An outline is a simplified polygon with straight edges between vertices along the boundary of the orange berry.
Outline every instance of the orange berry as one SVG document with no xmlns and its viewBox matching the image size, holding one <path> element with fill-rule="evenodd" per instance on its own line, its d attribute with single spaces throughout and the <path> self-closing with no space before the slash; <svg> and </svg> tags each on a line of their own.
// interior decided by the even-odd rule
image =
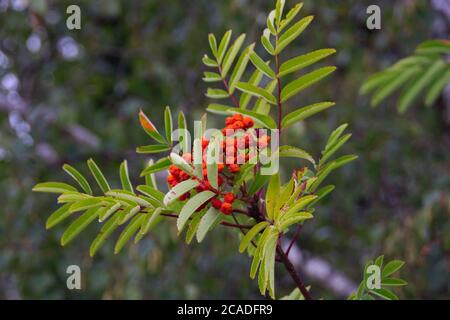
<svg viewBox="0 0 450 320">
<path fill-rule="evenodd" d="M 240 169 L 239 165 L 235 164 L 230 164 L 229 167 L 230 172 L 235 173 L 239 172 L 240 170 Z"/>
<path fill-rule="evenodd" d="M 230 215 L 233 211 L 232 205 L 229 203 L 225 203 L 227 202 L 223 203 L 222 204 L 220 208 L 220 211 L 225 214 L 228 215 Z"/>
<path fill-rule="evenodd" d="M 249 117 L 244 117 L 243 121 L 244 125 L 245 128 L 247 129 L 253 127 L 254 123 L 252 119 Z"/>
<path fill-rule="evenodd" d="M 226 117 L 225 122 L 226 126 L 230 125 L 234 122 L 234 118 L 232 117 Z"/>
<path fill-rule="evenodd" d="M 234 114 L 233 117 L 236 121 L 243 121 L 243 117 L 242 115 L 237 113 L 238 114 Z"/>
<path fill-rule="evenodd" d="M 236 121 L 232 124 L 232 128 L 236 130 L 241 129 L 245 128 L 244 127 L 244 123 L 243 122 L 238 120 L 239 121 Z"/>
<path fill-rule="evenodd" d="M 235 198 L 234 194 L 231 192 L 229 192 L 225 194 L 224 197 L 224 201 L 227 203 L 233 203 L 233 202 Z"/>
<path fill-rule="evenodd" d="M 169 168 L 169 171 L 172 175 L 177 176 L 178 176 L 181 170 L 176 166 L 175 165 L 171 165 Z"/>
<path fill-rule="evenodd" d="M 220 163 L 218 165 L 218 171 L 219 173 L 223 171 L 224 168 L 224 164 Z"/>
</svg>

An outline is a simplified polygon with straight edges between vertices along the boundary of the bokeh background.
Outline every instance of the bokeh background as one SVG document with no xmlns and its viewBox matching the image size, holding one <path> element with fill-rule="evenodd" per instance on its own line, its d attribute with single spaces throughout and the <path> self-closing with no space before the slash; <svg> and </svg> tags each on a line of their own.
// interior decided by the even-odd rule
<svg viewBox="0 0 450 320">
<path fill-rule="evenodd" d="M 135 154 L 135 147 L 149 142 L 138 124 L 137 113 L 141 106 L 162 129 L 163 106 L 168 105 L 187 113 L 190 122 L 200 117 L 209 101 L 204 95 L 206 86 L 201 79 L 204 68 L 200 58 L 208 51 L 207 32 L 222 34 L 230 27 L 235 34 L 247 32 L 247 41 L 258 41 L 267 13 L 275 2 L 270 0 L 192 0 L 98 1 L 0 0 L 0 299 L 87 299 L 260 298 L 256 283 L 248 278 L 250 260 L 237 252 L 238 240 L 230 231 L 219 227 L 202 243 L 188 246 L 176 236 L 174 225 L 163 224 L 137 246 L 129 246 L 118 255 L 114 255 L 111 239 L 94 260 L 88 257 L 88 248 L 99 228 L 92 226 L 67 248 L 60 248 L 59 239 L 64 229 L 61 225 L 47 232 L 44 225 L 47 217 L 56 207 L 54 196 L 31 193 L 32 186 L 40 181 L 71 181 L 61 169 L 62 163 L 70 163 L 87 174 L 85 160 L 94 157 L 111 180 L 118 184 L 118 167 L 123 158 L 128 159 L 132 177 L 136 184 L 147 157 Z M 359 160 L 336 172 L 329 180 L 338 187 L 319 208 L 315 220 L 305 225 L 293 259 L 300 266 L 316 297 L 344 298 L 360 280 L 364 263 L 382 253 L 389 259 L 400 258 L 408 263 L 400 275 L 410 284 L 399 292 L 401 298 L 422 299 L 450 299 L 450 94 L 444 94 L 433 108 L 425 108 L 419 101 L 402 116 L 395 111 L 395 99 L 386 100 L 377 110 L 368 107 L 368 98 L 359 96 L 359 87 L 366 78 L 412 52 L 421 41 L 438 37 L 447 39 L 450 28 L 450 0 L 369 0 L 305 0 L 304 14 L 315 14 L 316 20 L 290 49 L 296 54 L 332 46 L 339 52 L 329 60 L 340 68 L 329 80 L 323 81 L 301 96 L 301 104 L 332 99 L 338 106 L 297 126 L 285 137 L 318 157 L 330 131 L 345 121 L 354 134 L 344 151 L 359 154 Z M 72 264 L 81 265 L 84 288 L 78 292 L 66 289 L 66 267 Z M 365 28 L 366 7 L 376 3 L 382 8 L 382 31 L 370 31 Z M 82 30 L 66 29 L 66 7 L 78 3 L 82 13 Z M 288 276 L 281 267 L 277 273 L 279 295 L 294 289 Z M 221 117 L 211 116 L 211 125 L 220 124 Z M 296 1 L 286 1 L 289 8 Z"/>
</svg>

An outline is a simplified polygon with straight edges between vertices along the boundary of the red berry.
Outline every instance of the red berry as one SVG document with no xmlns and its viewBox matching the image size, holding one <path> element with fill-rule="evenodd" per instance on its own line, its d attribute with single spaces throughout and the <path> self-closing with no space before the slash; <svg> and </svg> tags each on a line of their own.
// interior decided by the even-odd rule
<svg viewBox="0 0 450 320">
<path fill-rule="evenodd" d="M 229 167 L 230 172 L 235 173 L 239 172 L 240 170 L 240 169 L 239 165 L 235 164 L 230 164 Z"/>
<path fill-rule="evenodd" d="M 181 171 L 179 176 L 182 181 L 189 179 L 190 176 L 185 172 L 183 171 Z"/>
<path fill-rule="evenodd" d="M 217 209 L 220 209 L 222 205 L 222 201 L 216 198 L 213 198 L 211 201 L 213 207 Z"/>
<path fill-rule="evenodd" d="M 223 203 L 222 204 L 220 208 L 220 211 L 225 214 L 228 215 L 230 215 L 233 211 L 232 205 L 229 203 L 225 203 L 227 202 Z"/>
<path fill-rule="evenodd" d="M 233 203 L 233 202 L 235 198 L 234 194 L 231 192 L 229 192 L 225 194 L 224 197 L 224 202 L 229 203 Z"/>
<path fill-rule="evenodd" d="M 203 138 L 202 139 L 202 149 L 204 149 L 208 146 L 209 142 L 207 139 Z"/>
</svg>

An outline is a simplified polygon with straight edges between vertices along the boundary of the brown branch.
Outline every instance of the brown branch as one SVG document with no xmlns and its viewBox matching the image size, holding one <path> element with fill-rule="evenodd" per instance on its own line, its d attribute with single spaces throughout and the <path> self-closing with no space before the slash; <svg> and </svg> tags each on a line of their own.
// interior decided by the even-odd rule
<svg viewBox="0 0 450 320">
<path fill-rule="evenodd" d="M 306 288 L 304 284 L 292 263 L 286 254 L 281 247 L 280 243 L 278 243 L 276 249 L 279 256 L 286 269 L 294 281 L 301 292 L 303 296 L 306 300 L 311 300 L 313 299 L 309 292 Z"/>
</svg>

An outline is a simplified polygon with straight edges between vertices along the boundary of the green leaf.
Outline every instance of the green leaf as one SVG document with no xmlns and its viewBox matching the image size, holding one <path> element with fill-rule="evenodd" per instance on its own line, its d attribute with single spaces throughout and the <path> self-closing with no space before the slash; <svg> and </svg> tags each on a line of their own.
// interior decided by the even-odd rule
<svg viewBox="0 0 450 320">
<path fill-rule="evenodd" d="M 177 220 L 177 227 L 179 231 L 180 232 L 181 232 L 186 223 L 192 215 L 199 207 L 210 199 L 215 196 L 215 193 L 214 193 L 210 191 L 205 191 L 197 194 L 188 201 L 183 207 L 181 211 Z"/>
<path fill-rule="evenodd" d="M 398 72 L 396 71 L 388 70 L 377 73 L 369 77 L 360 88 L 360 94 L 366 94 L 372 91 L 376 88 L 388 82 L 392 79 L 397 76 Z"/>
<path fill-rule="evenodd" d="M 70 242 L 93 221 L 94 221 L 98 214 L 101 209 L 97 208 L 91 208 L 75 220 L 67 229 L 63 234 L 61 238 L 61 245 L 64 246 Z"/>
<path fill-rule="evenodd" d="M 273 219 L 274 215 L 275 208 L 279 207 L 278 206 L 278 201 L 280 193 L 280 184 L 281 186 L 279 173 L 275 173 L 277 174 L 272 175 L 269 182 L 266 194 L 266 198 L 265 200 L 266 204 L 266 208 L 267 214 L 269 219 Z"/>
<path fill-rule="evenodd" d="M 217 42 L 215 37 L 214 34 L 210 33 L 208 35 L 209 44 L 212 52 L 215 57 L 217 58 Z"/>
<path fill-rule="evenodd" d="M 69 191 L 67 191 L 59 196 L 57 200 L 58 203 L 71 203 L 85 199 L 90 198 L 91 196 L 77 192 Z"/>
<path fill-rule="evenodd" d="M 215 99 L 224 99 L 229 97 L 229 93 L 224 90 L 220 89 L 216 89 L 208 88 L 207 91 L 206 95 L 208 98 Z"/>
<path fill-rule="evenodd" d="M 255 112 L 247 110 L 240 109 L 234 108 L 230 108 L 232 109 L 228 109 L 229 113 L 234 114 L 238 113 L 249 117 L 257 123 L 264 127 L 268 128 L 269 129 L 276 129 L 277 127 L 276 123 L 275 122 L 270 116 L 259 114 Z"/>
<path fill-rule="evenodd" d="M 221 221 L 223 216 L 218 210 L 213 207 L 210 207 L 206 213 L 201 219 L 196 233 L 196 237 L 198 242 L 202 242 L 208 232 L 217 224 Z"/>
<path fill-rule="evenodd" d="M 309 204 L 317 198 L 317 195 L 306 195 L 297 200 L 294 205 L 289 208 L 286 213 L 281 216 L 281 218 L 282 218 L 291 214 L 295 214 L 295 213 L 300 211 L 308 206 L 308 204 Z"/>
<path fill-rule="evenodd" d="M 370 290 L 371 293 L 376 295 L 384 299 L 389 300 L 398 300 L 398 298 L 395 294 L 388 290 L 383 288 L 379 289 L 376 289 Z"/>
<path fill-rule="evenodd" d="M 228 115 L 230 112 L 227 110 L 232 109 L 233 109 L 233 107 L 221 104 L 217 104 L 213 103 L 215 104 L 209 104 L 206 110 L 214 114 L 223 115 Z"/>
<path fill-rule="evenodd" d="M 264 270 L 266 274 L 265 278 L 267 279 L 268 285 L 268 290 L 270 295 L 272 299 L 275 299 L 275 286 L 274 282 L 275 262 L 276 247 L 278 239 L 278 234 L 276 230 L 277 229 L 273 229 L 273 233 L 270 234 L 265 245 L 264 263 L 265 265 Z"/>
<path fill-rule="evenodd" d="M 379 267 L 380 268 L 382 267 L 384 258 L 384 255 L 380 255 L 375 261 L 375 265 Z"/>
<path fill-rule="evenodd" d="M 383 278 L 381 284 L 384 286 L 404 286 L 408 284 L 407 282 L 401 279 L 397 278 Z"/>
<path fill-rule="evenodd" d="M 426 72 L 424 72 L 422 76 L 418 77 L 411 86 L 404 92 L 399 101 L 398 109 L 402 114 L 412 102 L 427 85 L 433 81 L 438 73 L 444 68 L 446 64 L 441 60 L 437 60 L 428 68 Z"/>
<path fill-rule="evenodd" d="M 205 54 L 202 59 L 203 64 L 209 67 L 218 67 L 218 66 L 217 62 L 212 59 L 208 57 L 209 56 Z"/>
<path fill-rule="evenodd" d="M 281 94 L 281 99 L 283 103 L 293 96 L 317 82 L 326 77 L 336 70 L 336 67 L 325 67 L 311 72 L 291 82 L 282 89 Z"/>
<path fill-rule="evenodd" d="M 217 59 L 219 64 L 221 64 L 224 57 L 225 53 L 226 52 L 231 38 L 232 32 L 231 30 L 228 30 L 224 35 L 220 43 L 217 53 Z"/>
<path fill-rule="evenodd" d="M 139 120 L 142 127 L 147 134 L 153 139 L 158 142 L 162 144 L 165 144 L 166 142 L 164 138 L 159 132 L 154 125 L 141 109 L 139 115 Z"/>
<path fill-rule="evenodd" d="M 84 211 L 90 208 L 101 206 L 102 202 L 100 199 L 96 198 L 87 198 L 89 199 L 84 199 L 78 202 L 72 204 L 69 210 L 72 214 L 73 213 L 81 211 Z"/>
<path fill-rule="evenodd" d="M 121 203 L 115 203 L 105 211 L 100 213 L 99 216 L 99 222 L 103 222 L 104 221 L 108 218 L 114 213 L 121 208 Z"/>
<path fill-rule="evenodd" d="M 275 17 L 275 23 L 277 27 L 280 25 L 281 20 L 285 3 L 285 0 L 277 0 L 276 5 L 275 14 L 274 19 Z"/>
<path fill-rule="evenodd" d="M 133 202 L 134 204 L 138 204 L 142 206 L 146 207 L 150 206 L 150 203 L 142 198 L 127 190 L 115 189 L 114 189 L 107 192 L 106 195 L 119 199 Z"/>
<path fill-rule="evenodd" d="M 266 51 L 270 54 L 273 55 L 275 54 L 275 50 L 271 42 L 270 41 L 270 35 L 271 33 L 269 29 L 265 29 L 262 36 L 261 37 L 261 42 Z"/>
<path fill-rule="evenodd" d="M 137 153 L 146 154 L 161 153 L 167 151 L 171 149 L 171 147 L 170 145 L 166 145 L 160 144 L 162 145 L 150 145 L 137 147 L 136 150 Z"/>
<path fill-rule="evenodd" d="M 315 165 L 315 161 L 312 156 L 305 151 L 299 148 L 291 146 L 285 145 L 280 147 L 278 152 L 280 157 L 290 157 L 303 159 L 307 160 L 313 164 Z"/>
<path fill-rule="evenodd" d="M 250 83 L 239 82 L 234 86 L 240 90 L 254 96 L 259 97 L 264 99 L 268 102 L 275 105 L 276 101 L 275 97 L 264 89 L 256 86 Z"/>
<path fill-rule="evenodd" d="M 171 165 L 171 162 L 169 158 L 167 157 L 166 157 L 159 159 L 157 162 L 149 166 L 145 169 L 144 169 L 140 175 L 141 177 L 145 176 L 158 172 L 165 170 Z"/>
<path fill-rule="evenodd" d="M 165 196 L 163 201 L 166 206 L 171 204 L 174 201 L 184 194 L 190 191 L 199 185 L 199 184 L 198 180 L 194 180 L 190 179 L 191 180 L 186 180 L 182 182 L 181 182 L 171 189 L 169 191 Z"/>
<path fill-rule="evenodd" d="M 143 221 L 142 226 L 140 232 L 142 235 L 147 234 L 152 227 L 158 222 L 160 217 L 161 217 L 162 208 L 156 208 L 152 213 L 150 212 L 146 215 L 144 220 Z"/>
<path fill-rule="evenodd" d="M 189 225 L 186 235 L 186 243 L 189 244 L 191 243 L 198 229 L 199 225 L 200 222 L 204 214 L 204 212 L 198 212 L 192 219 Z"/>
<path fill-rule="evenodd" d="M 260 71 L 267 76 L 272 79 L 275 79 L 276 76 L 274 71 L 270 68 L 268 64 L 261 59 L 257 54 L 257 53 L 253 51 L 253 52 L 250 53 L 250 59 L 254 66 Z"/>
<path fill-rule="evenodd" d="M 322 102 L 303 107 L 292 112 L 288 114 L 283 118 L 282 123 L 282 128 L 287 128 L 299 121 L 302 121 L 309 117 L 314 115 L 335 105 L 335 102 Z"/>
<path fill-rule="evenodd" d="M 190 175 L 193 176 L 195 175 L 194 169 L 191 166 L 191 165 L 186 162 L 182 157 L 175 153 L 171 153 L 170 155 L 170 159 L 172 162 L 174 164 Z"/>
<path fill-rule="evenodd" d="M 234 92 L 236 83 L 239 82 L 246 69 L 249 59 L 249 53 L 253 52 L 255 44 L 254 43 L 250 45 L 242 52 L 242 53 L 235 66 L 229 80 L 229 92 L 232 93 Z"/>
<path fill-rule="evenodd" d="M 395 77 L 394 77 L 377 90 L 373 96 L 371 102 L 371 106 L 374 107 L 376 106 L 388 96 L 402 85 L 412 77 L 421 71 L 422 68 L 414 67 L 407 70 L 397 73 Z"/>
<path fill-rule="evenodd" d="M 121 225 L 125 224 L 127 222 L 133 217 L 140 211 L 140 207 L 138 206 L 132 207 L 134 206 L 128 206 L 121 211 L 119 215 L 120 217 L 118 224 Z"/>
<path fill-rule="evenodd" d="M 204 77 L 201 79 L 205 82 L 219 82 L 223 80 L 220 74 L 213 72 L 204 72 Z"/>
<path fill-rule="evenodd" d="M 124 246 L 129 240 L 136 232 L 141 226 L 142 222 L 146 215 L 142 214 L 135 217 L 134 217 L 121 234 L 118 239 L 115 246 L 114 251 L 115 254 L 119 253 Z"/>
<path fill-rule="evenodd" d="M 265 221 L 262 221 L 251 228 L 245 235 L 242 239 L 240 243 L 239 250 L 239 252 L 243 253 L 247 248 L 255 236 L 263 230 L 268 226 L 269 226 L 269 223 Z"/>
<path fill-rule="evenodd" d="M 118 220 L 119 216 L 116 216 L 111 219 L 107 221 L 91 244 L 89 252 L 91 257 L 93 257 L 103 244 L 106 240 L 112 233 L 112 232 L 118 228 Z"/>
<path fill-rule="evenodd" d="M 319 164 L 320 166 L 324 164 L 334 153 L 338 150 L 351 138 L 352 134 L 346 134 L 340 138 L 332 145 L 325 149 L 325 152 L 324 150 L 323 155 L 319 162 Z"/>
<path fill-rule="evenodd" d="M 278 75 L 281 77 L 311 65 L 335 53 L 337 51 L 334 49 L 320 49 L 322 50 L 317 50 L 310 53 L 293 58 L 283 63 L 280 68 Z"/>
<path fill-rule="evenodd" d="M 281 32 L 295 17 L 300 11 L 303 6 L 303 3 L 299 3 L 293 7 L 287 14 L 285 19 L 283 19 L 280 23 L 279 32 Z"/>
<path fill-rule="evenodd" d="M 258 86 L 261 81 L 263 77 L 263 75 L 257 68 L 252 74 L 248 82 L 250 84 L 255 85 L 253 86 Z M 246 109 L 252 97 L 252 95 L 248 93 L 244 92 L 243 92 L 240 97 L 239 105 L 241 109 Z"/>
<path fill-rule="evenodd" d="M 171 110 L 169 106 L 166 106 L 164 115 L 165 127 L 166 139 L 170 145 L 171 143 L 172 145 L 172 140 L 173 124 L 173 120 Z"/>
<path fill-rule="evenodd" d="M 399 270 L 404 265 L 404 261 L 398 260 L 393 260 L 386 264 L 382 271 L 382 278 L 385 278 L 389 276 Z"/>
<path fill-rule="evenodd" d="M 73 167 L 67 164 L 63 164 L 63 170 L 71 176 L 81 187 L 87 194 L 92 195 L 92 190 L 88 182 L 84 176 L 77 170 Z"/>
<path fill-rule="evenodd" d="M 153 198 L 162 204 L 164 200 L 165 194 L 158 190 L 150 186 L 146 185 L 141 185 L 136 188 L 139 192 L 140 192 L 148 196 Z"/>
<path fill-rule="evenodd" d="M 89 168 L 97 183 L 101 189 L 103 193 L 105 193 L 110 190 L 110 187 L 105 177 L 100 169 L 93 159 L 89 159 L 87 162 Z"/>
<path fill-rule="evenodd" d="M 431 86 L 426 96 L 425 101 L 426 106 L 430 106 L 434 103 L 446 86 L 450 81 L 450 67 L 446 67 L 448 68 L 443 69 L 443 73 L 436 80 Z"/>
<path fill-rule="evenodd" d="M 218 189 L 218 163 L 216 157 L 216 152 L 218 152 L 217 157 L 220 157 L 220 152 L 221 152 L 218 139 L 211 142 L 210 143 L 207 150 L 207 176 L 208 180 L 211 184 L 211 185 L 214 189 Z"/>
<path fill-rule="evenodd" d="M 125 160 L 121 163 L 120 168 L 120 178 L 122 186 L 123 189 L 128 191 L 133 192 L 133 187 L 130 180 L 129 175 L 127 161 Z"/>
<path fill-rule="evenodd" d="M 268 14 L 266 21 L 266 22 L 268 29 L 271 33 L 271 34 L 276 35 L 277 33 L 276 28 L 274 22 L 276 12 L 277 11 L 273 10 Z"/>
<path fill-rule="evenodd" d="M 47 182 L 43 183 L 39 183 L 34 186 L 32 190 L 32 191 L 36 192 L 57 193 L 73 192 L 77 192 L 77 189 L 68 184 L 57 182 Z"/>
<path fill-rule="evenodd" d="M 231 47 L 228 51 L 223 61 L 222 68 L 221 76 L 224 77 L 226 76 L 232 65 L 245 39 L 246 35 L 242 33 L 235 41 Z"/>
<path fill-rule="evenodd" d="M 280 223 L 280 225 L 279 230 L 282 232 L 286 231 L 291 225 L 296 224 L 305 220 L 313 218 L 313 216 L 310 212 L 304 211 L 300 212 L 298 212 L 287 214 L 285 215 Z"/>
<path fill-rule="evenodd" d="M 59 208 L 51 214 L 48 218 L 46 222 L 46 229 L 49 229 L 53 227 L 64 220 L 72 214 L 69 210 L 72 204 L 71 203 L 67 203 Z"/>
<path fill-rule="evenodd" d="M 283 34 L 281 36 L 275 49 L 275 53 L 277 54 L 281 52 L 282 50 L 299 36 L 313 20 L 313 16 L 308 16 L 302 19 L 291 27 Z"/>
<path fill-rule="evenodd" d="M 262 175 L 258 172 L 256 176 L 255 175 L 255 179 L 251 185 L 248 192 L 250 196 L 254 195 L 257 191 L 261 189 L 270 178 L 270 175 Z"/>
</svg>

